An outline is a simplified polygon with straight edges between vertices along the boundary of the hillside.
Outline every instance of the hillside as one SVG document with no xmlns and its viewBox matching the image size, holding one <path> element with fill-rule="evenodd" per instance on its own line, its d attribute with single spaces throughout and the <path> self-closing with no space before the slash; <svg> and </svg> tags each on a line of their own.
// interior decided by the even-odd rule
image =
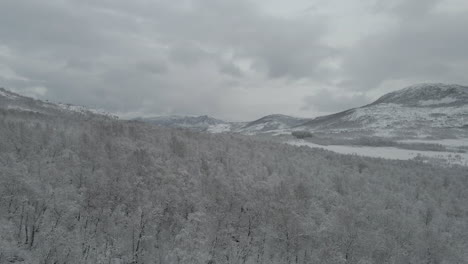
<svg viewBox="0 0 468 264">
<path fill-rule="evenodd" d="M 303 123 L 308 119 L 304 119 L 278 114 L 273 115 L 269 115 L 250 122 L 233 122 L 223 121 L 212 117 L 206 116 L 164 116 L 149 118 L 139 118 L 135 119 L 160 126 L 179 128 L 185 128 L 197 131 L 204 131 L 214 133 L 221 133 L 225 132 L 234 133 L 238 133 L 248 135 L 252 135 L 276 132 L 289 129 Z"/>
<path fill-rule="evenodd" d="M 87 108 L 86 107 L 69 104 L 48 102 L 34 99 L 29 97 L 23 96 L 0 87 L 0 108 L 4 111 L 21 112 L 24 114 L 50 116 L 48 117 L 57 116 L 63 117 L 66 116 L 71 116 L 75 118 L 94 119 L 117 119 L 117 116 L 105 112 Z"/>
<path fill-rule="evenodd" d="M 407 138 L 436 137 L 468 137 L 468 87 L 456 85 L 434 84 L 423 84 L 413 86 L 384 95 L 373 103 L 359 108 L 352 109 L 339 113 L 314 119 L 301 125 L 298 129 L 318 131 L 326 131 L 330 133 L 361 133 L 387 137 L 403 137 Z"/>
<path fill-rule="evenodd" d="M 194 117 L 160 117 L 153 119 L 141 119 L 146 122 L 171 127 L 182 127 L 199 131 L 206 131 L 215 133 L 226 132 L 254 135 L 263 134 L 276 135 L 289 134 L 294 131 L 308 131 L 321 133 L 353 136 L 360 135 L 402 138 L 468 138 L 468 87 L 459 85 L 437 84 L 419 84 L 386 94 L 371 104 L 330 115 L 318 117 L 313 119 L 299 118 L 279 114 L 266 116 L 254 121 L 241 123 L 235 123 L 223 121 L 206 116 Z"/>
<path fill-rule="evenodd" d="M 44 111 L 27 111 L 12 106 L 14 101 L 0 104 L 0 263 L 251 263 L 465 263 L 468 258 L 468 180 L 465 167 L 446 168 L 414 161 L 392 161 L 337 154 L 327 151 L 257 140 L 240 135 L 199 133 L 183 129 L 166 128 L 135 121 L 122 121 L 90 113 L 83 115 L 70 110 L 49 110 L 49 104 L 35 100 L 33 105 L 47 105 Z M 4 102 L 13 98 L 3 91 L 0 98 Z"/>
<path fill-rule="evenodd" d="M 198 131 L 205 131 L 212 127 L 227 124 L 229 123 L 227 122 L 210 117 L 205 115 L 206 116 L 163 116 L 148 118 L 137 118 L 136 120 L 142 121 L 156 125 L 177 128 L 187 128 L 192 129 Z"/>
<path fill-rule="evenodd" d="M 466 106 L 468 103 L 468 87 L 454 84 L 443 84 L 439 83 L 437 84 L 420 84 L 407 87 L 401 90 L 389 93 L 379 98 L 373 105 L 387 103 L 387 104 L 391 103 L 400 105 L 418 107 L 425 107 L 427 108 L 434 107 Z"/>
<path fill-rule="evenodd" d="M 263 133 L 269 133 L 280 132 L 286 130 L 288 130 L 305 122 L 307 119 L 298 118 L 279 114 L 269 115 L 248 123 L 241 127 L 233 131 L 235 132 L 249 135 L 253 135 Z"/>
</svg>

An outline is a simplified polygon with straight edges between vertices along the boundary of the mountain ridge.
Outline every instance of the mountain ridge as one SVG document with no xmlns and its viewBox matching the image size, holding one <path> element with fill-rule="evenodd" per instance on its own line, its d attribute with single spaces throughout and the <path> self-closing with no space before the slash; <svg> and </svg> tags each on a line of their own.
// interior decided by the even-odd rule
<svg viewBox="0 0 468 264">
<path fill-rule="evenodd" d="M 416 137 L 423 136 L 430 136 L 441 133 L 440 131 L 449 129 L 453 131 L 463 129 L 468 126 L 468 87 L 459 85 L 443 84 L 417 84 L 384 95 L 372 103 L 361 107 L 351 109 L 337 113 L 316 118 L 300 126 L 300 129 L 318 131 L 325 131 L 337 133 L 349 132 L 358 133 L 369 133 L 375 135 L 388 137 L 411 134 Z M 457 131 L 463 134 L 468 133 L 465 131 Z"/>
<path fill-rule="evenodd" d="M 80 115 L 84 117 L 99 117 L 117 119 L 119 118 L 117 116 L 106 112 L 85 107 L 71 104 L 61 103 L 54 103 L 25 96 L 19 94 L 8 90 L 4 88 L 0 87 L 0 108 L 7 110 L 19 111 L 24 112 L 37 113 L 49 115 L 57 115 L 65 113 L 76 115 Z"/>
<path fill-rule="evenodd" d="M 183 128 L 212 133 L 237 133 L 249 135 L 266 134 L 278 135 L 285 134 L 290 134 L 295 131 L 323 132 L 332 134 L 337 133 L 362 133 L 388 137 L 411 134 L 416 137 L 435 135 L 444 129 L 468 134 L 468 86 L 452 84 L 430 83 L 423 83 L 410 86 L 385 94 L 370 104 L 336 113 L 314 118 L 301 118 L 280 114 L 271 114 L 249 122 L 229 122 L 206 115 L 198 116 L 159 116 L 147 118 L 136 118 L 136 120 L 162 126 Z M 50 114 L 55 111 L 67 111 L 85 115 L 91 113 L 100 115 L 99 112 L 82 107 L 71 105 L 50 103 L 19 95 L 0 87 L 0 105 L 7 109 L 14 109 L 22 111 L 45 112 Z"/>
<path fill-rule="evenodd" d="M 250 135 L 263 134 L 272 134 L 277 135 L 290 133 L 303 130 L 313 132 L 342 133 L 363 133 L 384 136 L 397 136 L 403 134 L 424 134 L 431 135 L 442 129 L 462 129 L 468 126 L 468 87 L 455 84 L 429 83 L 422 83 L 409 86 L 402 89 L 385 94 L 370 104 L 340 112 L 314 118 L 300 118 L 279 114 L 268 115 L 252 121 L 243 123 L 243 125 L 231 126 L 229 121 L 212 128 L 205 128 L 209 132 L 232 132 Z"/>
<path fill-rule="evenodd" d="M 457 85 L 455 84 L 431 83 L 423 83 L 425 84 L 420 84 L 409 86 L 400 90 L 388 93 L 382 96 L 370 105 L 384 103 L 392 103 L 411 106 L 427 107 L 441 105 L 447 105 L 468 104 L 468 86 Z"/>
</svg>

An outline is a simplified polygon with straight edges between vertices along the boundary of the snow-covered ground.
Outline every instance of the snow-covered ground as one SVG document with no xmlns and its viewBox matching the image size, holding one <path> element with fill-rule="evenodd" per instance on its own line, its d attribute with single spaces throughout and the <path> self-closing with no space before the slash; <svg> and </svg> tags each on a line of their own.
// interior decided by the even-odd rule
<svg viewBox="0 0 468 264">
<path fill-rule="evenodd" d="M 73 112 L 85 114 L 90 112 L 94 114 L 101 115 L 103 115 L 115 117 L 114 115 L 107 112 L 103 110 L 89 108 L 82 106 L 67 104 L 66 104 L 61 103 L 57 104 L 57 107 L 62 110 L 71 111 Z"/>
<path fill-rule="evenodd" d="M 468 118 L 466 117 L 468 113 L 468 104 L 460 107 L 444 107 L 430 108 L 408 107 L 395 104 L 379 104 L 377 105 L 357 109 L 348 117 L 349 121 L 360 121 L 369 128 L 374 129 L 383 129 L 408 128 L 417 127 L 425 123 L 430 124 L 430 126 L 434 128 L 453 127 L 461 127 L 464 125 L 468 124 Z"/>
<path fill-rule="evenodd" d="M 435 105 L 448 104 L 452 103 L 457 102 L 457 99 L 455 98 L 450 97 L 446 97 L 438 100 L 427 100 L 419 101 L 419 105 L 424 106 L 431 106 Z"/>
<path fill-rule="evenodd" d="M 468 166 L 468 153 L 439 152 L 433 151 L 422 151 L 401 149 L 393 147 L 380 147 L 358 146 L 330 145 L 324 146 L 301 140 L 287 141 L 286 143 L 297 146 L 307 146 L 313 148 L 320 148 L 343 154 L 352 154 L 360 156 L 373 157 L 377 157 L 386 159 L 401 160 L 410 160 L 418 157 L 425 158 L 432 158 L 444 160 L 448 163 Z"/>
<path fill-rule="evenodd" d="M 218 124 L 216 125 L 212 125 L 208 127 L 207 131 L 211 133 L 222 133 L 231 131 L 231 125 L 229 124 Z"/>
<path fill-rule="evenodd" d="M 0 89 L 0 96 L 7 97 L 5 98 L 14 99 L 18 97 L 10 93 L 6 92 L 5 92 Z"/>
<path fill-rule="evenodd" d="M 468 138 L 464 138 L 460 139 L 448 139 L 436 140 L 416 139 L 400 140 L 397 142 L 404 143 L 417 143 L 434 144 L 438 144 L 449 147 L 459 147 L 468 146 Z"/>
<path fill-rule="evenodd" d="M 38 112 L 40 111 L 30 109 L 30 108 L 20 106 L 16 105 L 9 105 L 5 108 L 7 109 L 16 110 L 16 111 L 29 112 Z"/>
</svg>

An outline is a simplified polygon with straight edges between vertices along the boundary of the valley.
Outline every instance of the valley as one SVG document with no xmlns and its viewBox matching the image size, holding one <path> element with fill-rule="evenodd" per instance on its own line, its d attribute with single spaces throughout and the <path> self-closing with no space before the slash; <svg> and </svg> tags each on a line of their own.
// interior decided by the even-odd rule
<svg viewBox="0 0 468 264">
<path fill-rule="evenodd" d="M 196 117 L 163 117 L 139 120 L 162 126 L 183 128 L 212 133 L 235 133 L 253 136 L 271 138 L 296 145 L 303 145 L 315 148 L 323 148 L 339 153 L 395 159 L 410 159 L 419 158 L 425 160 L 434 160 L 448 164 L 467 165 L 468 139 L 468 87 L 456 85 L 438 84 L 420 84 L 405 88 L 399 91 L 384 95 L 371 104 L 330 115 L 314 118 L 299 118 L 276 114 L 267 116 L 251 122 L 241 122 L 231 123 L 206 116 Z M 295 141 L 291 134 L 295 131 L 307 131 L 314 136 L 308 141 Z"/>
<path fill-rule="evenodd" d="M 466 260 L 468 203 L 466 168 L 468 164 L 467 144 L 464 138 L 464 120 L 457 120 L 457 127 L 420 122 L 420 128 L 432 136 L 421 137 L 418 128 L 405 137 L 403 131 L 415 129 L 405 123 L 390 130 L 392 137 L 379 135 L 372 122 L 359 117 L 351 124 L 343 121 L 340 133 L 336 132 L 337 120 L 349 120 L 358 110 L 306 121 L 281 115 L 272 115 L 253 122 L 230 123 L 207 117 L 168 117 L 149 120 L 122 120 L 113 115 L 72 105 L 56 104 L 22 96 L 3 89 L 0 94 L 0 263 L 174 263 L 195 264 L 218 263 L 274 264 L 295 263 L 421 263 L 462 263 Z M 388 114 L 394 121 L 402 117 Z M 459 117 L 464 117 L 462 104 Z M 412 115 L 419 120 L 419 111 Z"/>
</svg>

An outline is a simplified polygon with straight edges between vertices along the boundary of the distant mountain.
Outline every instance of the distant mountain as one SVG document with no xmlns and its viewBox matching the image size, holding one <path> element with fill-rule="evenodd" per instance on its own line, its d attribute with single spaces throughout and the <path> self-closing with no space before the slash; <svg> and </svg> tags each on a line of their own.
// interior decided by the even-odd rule
<svg viewBox="0 0 468 264">
<path fill-rule="evenodd" d="M 402 135 L 423 136 L 432 136 L 442 131 L 447 132 L 448 129 L 457 132 L 466 133 L 465 129 L 468 125 L 468 87 L 458 85 L 436 84 L 421 84 L 412 86 L 384 95 L 374 102 L 365 106 L 322 117 L 316 118 L 295 128 L 300 129 L 316 131 L 324 131 L 340 133 L 347 132 L 352 132 L 369 133 L 381 136 L 398 136 Z"/>
<path fill-rule="evenodd" d="M 439 84 L 418 84 L 384 95 L 371 104 L 361 107 L 347 110 L 342 112 L 313 119 L 297 118 L 278 114 L 266 116 L 254 121 L 243 123 L 231 123 L 206 116 L 194 117 L 160 117 L 153 119 L 146 119 L 145 121 L 160 125 L 174 127 L 182 127 L 215 133 L 226 132 L 231 132 L 249 135 L 264 134 L 288 134 L 294 131 L 300 131 L 321 132 L 331 134 L 338 134 L 349 133 L 355 135 L 372 135 L 388 137 L 426 137 L 442 135 L 451 136 L 455 134 L 468 134 L 468 87 L 459 85 Z"/>
<path fill-rule="evenodd" d="M 401 90 L 389 93 L 381 97 L 371 105 L 390 103 L 406 106 L 415 107 L 450 107 L 463 106 L 468 104 L 468 87 L 459 85 L 442 84 L 421 84 L 410 86 Z"/>
<path fill-rule="evenodd" d="M 117 117 L 108 113 L 101 111 L 90 109 L 82 106 L 70 105 L 72 104 L 53 103 L 34 99 L 29 97 L 23 96 L 13 92 L 7 90 L 3 88 L 0 88 L 0 109 L 14 111 L 18 111 L 28 113 L 37 113 L 49 115 L 55 115 L 68 114 L 81 116 L 96 117 L 117 118 Z"/>
<path fill-rule="evenodd" d="M 284 130 L 290 130 L 291 128 L 310 120 L 308 119 L 304 119 L 278 114 L 266 116 L 254 121 L 248 122 L 228 122 L 204 115 L 205 116 L 164 116 L 148 118 L 136 118 L 138 120 L 157 125 L 169 127 L 187 128 L 192 130 L 203 131 L 214 133 L 230 132 L 251 135 L 263 133 L 269 133 L 280 132 Z"/>
<path fill-rule="evenodd" d="M 439 133 L 450 135 L 452 132 L 468 134 L 468 87 L 459 85 L 437 84 L 418 84 L 384 95 L 374 102 L 368 105 L 334 114 L 311 119 L 299 118 L 278 114 L 266 116 L 254 121 L 242 123 L 231 123 L 206 116 L 194 117 L 160 117 L 152 119 L 143 119 L 144 121 L 160 125 L 174 127 L 181 127 L 216 133 L 225 132 L 231 132 L 249 135 L 262 134 L 288 134 L 294 131 L 300 131 L 323 132 L 332 134 L 337 133 L 362 133 L 380 136 L 412 136 L 416 137 L 423 136 L 433 136 Z"/>
<path fill-rule="evenodd" d="M 305 119 L 293 117 L 285 115 L 277 114 L 269 115 L 248 123 L 236 131 L 245 134 L 271 133 L 275 132 L 280 133 L 285 131 L 289 131 L 292 128 L 304 123 L 310 119 Z"/>
<path fill-rule="evenodd" d="M 147 118 L 136 118 L 139 120 L 149 123 L 161 126 L 174 127 L 189 128 L 197 130 L 203 131 L 207 130 L 210 126 L 214 126 L 228 123 L 205 115 L 203 116 L 162 116 Z"/>
<path fill-rule="evenodd" d="M 389 137 L 460 137 L 458 136 L 468 137 L 468 87 L 459 85 L 437 84 L 418 84 L 384 95 L 371 104 L 361 107 L 347 110 L 342 112 L 313 119 L 299 118 L 278 114 L 266 116 L 252 122 L 230 122 L 221 120 L 208 116 L 164 116 L 149 118 L 139 118 L 138 120 L 161 126 L 185 128 L 193 130 L 214 133 L 237 133 L 249 135 L 266 134 L 276 135 L 283 134 L 289 134 L 294 131 L 309 131 L 315 133 L 340 134 L 347 133 L 351 136 L 360 135 L 371 135 Z M 78 106 L 63 104 L 57 104 L 29 98 L 0 88 L 0 109 L 54 115 L 65 113 L 88 117 L 102 116 L 107 117 L 113 117 L 112 115 Z"/>
</svg>

